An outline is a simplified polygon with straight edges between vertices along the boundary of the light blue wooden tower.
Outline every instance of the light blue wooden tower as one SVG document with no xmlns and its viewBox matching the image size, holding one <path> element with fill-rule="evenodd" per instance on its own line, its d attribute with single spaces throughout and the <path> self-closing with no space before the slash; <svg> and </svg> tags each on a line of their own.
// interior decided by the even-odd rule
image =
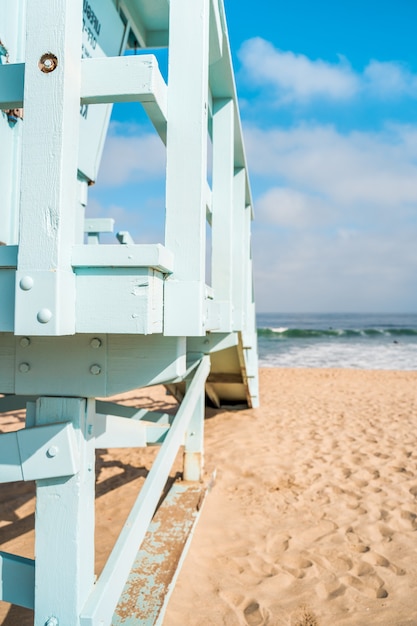
<svg viewBox="0 0 417 626">
<path fill-rule="evenodd" d="M 223 4 L 222 0 L 73 0 L 0 0 L 0 242 L 0 348 L 0 411 L 26 407 L 25 429 L 0 435 L 0 481 L 36 480 L 35 560 L 0 552 L 0 599 L 34 609 L 34 626 L 98 626 L 161 623 L 172 582 L 159 584 L 157 575 L 169 560 L 162 536 L 171 533 L 185 549 L 203 491 L 203 426 L 205 397 L 217 406 L 228 404 L 258 405 L 257 357 L 250 240 L 252 205 Z M 165 244 L 136 245 L 126 231 L 112 245 L 98 244 L 100 232 L 109 230 L 109 220 L 85 220 L 88 185 L 96 180 L 112 102 L 136 102 L 142 104 L 167 151 Z M 94 490 L 95 447 L 145 446 L 158 443 L 161 449 L 100 577 L 94 576 Z M 133 410 L 95 398 L 162 383 L 181 401 L 175 418 Z M 181 445 L 184 451 L 183 481 L 175 485 L 163 505 L 183 512 L 183 521 L 168 529 L 156 529 L 154 514 L 174 459 Z M 147 50 L 168 46 L 169 62 L 168 81 L 163 79 L 155 56 Z M 123 56 L 125 49 L 137 45 L 137 55 Z"/>
</svg>

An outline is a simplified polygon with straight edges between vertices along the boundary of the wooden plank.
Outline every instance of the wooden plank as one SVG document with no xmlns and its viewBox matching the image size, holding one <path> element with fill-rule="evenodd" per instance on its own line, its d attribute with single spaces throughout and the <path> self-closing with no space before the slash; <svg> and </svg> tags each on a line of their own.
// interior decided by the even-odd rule
<svg viewBox="0 0 417 626">
<path fill-rule="evenodd" d="M 6 117 L 0 114 L 0 144 L 1 148 L 0 177 L 1 200 L 0 205 L 0 241 L 9 244 L 17 244 L 18 236 L 20 188 L 21 143 L 24 125 L 23 121 L 19 120 L 12 128 L 9 124 Z M 5 57 L 1 58 L 0 72 L 15 72 L 10 67 L 24 62 L 25 37 L 22 32 L 22 26 L 25 21 L 26 0 L 14 0 L 12 6 L 6 2 L 0 2 L 0 35 L 7 50 L 9 63 L 5 63 Z M 8 89 L 4 81 L 0 77 L 0 93 L 3 88 Z M 0 105 L 0 109 L 9 108 Z M 2 287 L 1 294 L 6 293 Z"/>
<path fill-rule="evenodd" d="M 195 484 L 176 482 L 173 486 L 152 520 L 145 538 L 136 558 L 112 620 L 112 626 L 148 626 L 161 623 L 177 576 L 191 541 L 194 528 L 198 520 L 208 487 L 199 483 Z"/>
<path fill-rule="evenodd" d="M 75 208 L 77 204 L 77 188 L 76 183 L 78 152 L 80 84 L 81 78 L 81 58 L 82 0 L 57 0 L 45 5 L 40 12 L 37 3 L 27 4 L 27 27 L 25 69 L 25 131 L 23 136 L 20 205 L 20 223 L 15 320 L 15 333 L 20 334 L 57 335 L 75 333 L 75 279 L 71 266 L 71 251 L 75 235 Z"/>
<path fill-rule="evenodd" d="M 214 290 L 215 302 L 218 307 L 220 319 L 218 330 L 222 332 L 232 331 L 232 300 L 233 272 L 234 268 L 233 259 L 235 243 L 233 217 L 234 133 L 234 103 L 232 99 L 214 100 L 213 131 L 213 172 L 212 195 L 212 283 Z"/>
<path fill-rule="evenodd" d="M 182 0 L 170 3 L 170 44 L 169 67 L 167 156 L 165 244 L 175 256 L 175 269 L 171 279 L 166 280 L 165 291 L 165 310 L 164 335 L 202 335 L 205 331 L 205 283 L 207 172 L 208 98 L 209 0 Z"/>
<path fill-rule="evenodd" d="M 77 440 L 80 463 L 80 471 L 73 477 L 44 479 L 37 482 L 35 528 L 35 626 L 43 626 L 47 624 L 78 624 L 81 608 L 94 585 L 94 493 L 95 481 L 94 464 L 95 460 L 94 439 L 92 433 L 95 404 L 93 400 L 86 400 L 75 398 L 39 398 L 36 403 L 36 425 L 50 424 L 71 419 L 77 432 Z M 57 621 L 52 623 L 52 616 Z"/>
<path fill-rule="evenodd" d="M 187 393 L 155 461 L 111 553 L 102 573 L 82 611 L 80 621 L 80 626 L 96 626 L 109 623 L 134 561 L 134 552 L 141 544 L 146 534 L 149 524 L 152 519 L 162 491 L 179 448 L 184 439 L 184 435 L 197 403 L 204 392 L 204 385 L 209 369 L 209 362 L 208 357 L 203 357 L 188 388 Z"/>
<path fill-rule="evenodd" d="M 233 329 L 236 331 L 243 331 L 247 322 L 247 302 L 251 295 L 250 291 L 251 287 L 251 276 L 248 272 L 247 260 L 250 254 L 250 211 L 245 205 L 246 170 L 240 169 L 234 172 L 234 191 L 233 198 L 234 228 L 234 247 L 232 260 L 234 280 L 232 286 L 233 314 Z"/>
<path fill-rule="evenodd" d="M 123 245 L 115 244 L 102 244 L 99 246 L 92 246 L 78 245 L 73 247 L 72 254 L 72 266 L 77 268 L 86 267 L 127 267 L 150 268 L 166 273 L 172 273 L 173 269 L 174 261 L 172 253 L 166 248 L 160 244 L 127 244 Z"/>
<path fill-rule="evenodd" d="M 142 55 L 121 57 L 86 59 L 82 60 L 81 99 L 81 104 L 90 104 L 124 102 L 138 102 L 142 103 L 157 131 L 165 143 L 167 126 L 167 86 L 160 72 L 157 60 L 154 55 Z"/>
<path fill-rule="evenodd" d="M 211 384 L 219 383 L 226 384 L 242 384 L 243 380 L 242 374 L 233 372 L 224 373 L 220 373 L 216 372 L 217 373 L 211 373 L 206 381 Z"/>
</svg>

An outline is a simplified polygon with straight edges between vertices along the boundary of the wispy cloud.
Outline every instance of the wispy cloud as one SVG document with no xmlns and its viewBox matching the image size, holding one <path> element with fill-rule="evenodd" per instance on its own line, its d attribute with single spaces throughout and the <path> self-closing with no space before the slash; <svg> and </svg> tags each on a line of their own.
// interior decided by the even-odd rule
<svg viewBox="0 0 417 626">
<path fill-rule="evenodd" d="M 417 75 L 413 74 L 404 64 L 397 62 L 381 62 L 373 59 L 366 67 L 363 74 L 363 88 L 375 96 L 391 99 L 395 99 L 406 96 L 417 98 Z"/>
<path fill-rule="evenodd" d="M 363 92 L 371 96 L 390 100 L 405 96 L 417 98 L 417 75 L 413 74 L 404 64 L 397 62 L 382 62 L 372 59 L 362 73 L 355 72 L 346 58 L 340 56 L 337 64 L 320 59 L 313 60 L 304 55 L 278 49 L 271 43 L 257 36 L 244 42 L 238 52 L 246 82 L 260 88 L 272 88 L 275 93 L 275 104 L 307 103 L 312 100 L 322 99 L 336 102 L 349 101 Z"/>
<path fill-rule="evenodd" d="M 415 306 L 415 269 L 417 265 L 417 249 L 415 245 L 417 234 L 417 127 L 409 125 L 386 126 L 380 133 L 354 131 L 348 134 L 341 134 L 332 126 L 310 125 L 306 123 L 293 128 L 266 130 L 253 127 L 245 131 L 249 165 L 255 187 L 262 190 L 255 198 L 256 219 L 253 237 L 258 309 L 283 310 L 353 310 L 395 310 L 397 301 L 405 308 Z"/>
<path fill-rule="evenodd" d="M 254 127 L 246 129 L 246 144 L 251 174 L 267 179 L 282 181 L 282 186 L 314 197 L 318 195 L 344 210 L 348 206 L 365 206 L 399 210 L 402 205 L 417 205 L 417 127 L 396 125 L 387 127 L 379 133 L 356 131 L 346 134 L 339 133 L 333 126 L 309 125 L 305 123 L 294 128 L 265 130 Z"/>
<path fill-rule="evenodd" d="M 152 178 L 165 178 L 165 149 L 159 137 L 154 133 L 148 131 L 136 125 L 116 123 L 111 125 L 110 131 L 106 141 L 99 173 L 98 181 L 102 187 L 118 186 L 129 182 Z"/>
<path fill-rule="evenodd" d="M 282 100 L 291 101 L 295 99 L 305 100 L 318 96 L 323 96 L 338 100 L 352 97 L 359 90 L 359 83 L 357 78 L 348 63 L 342 60 L 337 64 L 333 65 L 322 60 L 312 61 L 304 55 L 281 51 L 262 38 L 253 38 L 243 43 L 239 52 L 239 57 L 248 78 L 257 85 L 269 84 L 277 89 Z"/>
</svg>

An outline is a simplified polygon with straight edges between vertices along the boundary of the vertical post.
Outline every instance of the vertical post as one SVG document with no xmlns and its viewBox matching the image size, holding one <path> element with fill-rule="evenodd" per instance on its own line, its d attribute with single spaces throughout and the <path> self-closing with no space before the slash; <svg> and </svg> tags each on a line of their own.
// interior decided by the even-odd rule
<svg viewBox="0 0 417 626">
<path fill-rule="evenodd" d="M 231 331 L 233 327 L 233 315 L 232 288 L 234 279 L 233 272 L 233 260 L 235 244 L 235 236 L 233 218 L 233 185 L 234 163 L 234 104 L 233 99 L 219 99 L 214 101 L 213 122 L 213 178 L 212 201 L 212 284 L 214 291 L 215 302 L 219 310 L 220 324 L 219 330 L 225 332 Z"/>
<path fill-rule="evenodd" d="M 202 479 L 204 463 L 204 426 L 205 404 L 205 378 L 201 384 L 201 390 L 185 435 L 184 446 L 183 469 L 183 479 L 186 481 L 199 481 Z M 186 389 L 188 389 L 192 379 L 186 381 Z"/>
<path fill-rule="evenodd" d="M 20 118 L 14 125 L 9 123 L 5 114 L 0 112 L 0 144 L 1 148 L 0 175 L 1 200 L 0 205 L 0 241 L 10 245 L 17 244 L 18 238 L 19 206 L 19 193 L 21 150 L 23 123 Z M 4 45 L 8 55 L 7 60 L 5 55 L 0 56 L 0 63 L 22 63 L 24 59 L 24 40 L 25 9 L 26 5 L 25 0 L 17 0 L 11 4 L 0 2 L 0 40 Z"/>
<path fill-rule="evenodd" d="M 75 278 L 71 265 L 71 252 L 74 238 L 77 197 L 77 174 L 81 61 L 82 0 L 55 0 L 41 5 L 37 2 L 27 2 L 27 31 L 25 65 L 24 114 L 24 129 L 22 155 L 20 225 L 16 295 L 15 334 L 55 335 L 73 334 L 75 330 Z"/>
<path fill-rule="evenodd" d="M 95 411 L 95 399 L 63 398 L 40 397 L 36 403 L 36 425 L 40 425 L 71 420 L 77 432 L 78 450 L 80 457 L 80 472 L 73 477 L 37 480 L 35 531 L 35 626 L 43 626 L 50 624 L 55 626 L 78 625 L 81 608 L 92 589 L 94 582 L 94 507 L 95 461 L 94 438 L 89 435 L 93 422 Z"/>
<path fill-rule="evenodd" d="M 207 160 L 209 11 L 209 0 L 170 0 L 170 17 L 168 107 L 165 245 L 174 253 L 175 263 L 173 276 L 165 283 L 165 318 L 164 335 L 203 335 L 205 331 L 205 251 Z"/>
<path fill-rule="evenodd" d="M 233 202 L 235 247 L 233 253 L 233 273 L 234 279 L 232 288 L 234 311 L 234 330 L 244 330 L 247 319 L 246 309 L 249 296 L 249 291 L 248 286 L 252 277 L 248 273 L 249 269 L 250 245 L 250 209 L 245 206 L 246 184 L 246 172 L 245 168 L 240 168 L 235 171 L 233 180 L 234 190 Z"/>
</svg>

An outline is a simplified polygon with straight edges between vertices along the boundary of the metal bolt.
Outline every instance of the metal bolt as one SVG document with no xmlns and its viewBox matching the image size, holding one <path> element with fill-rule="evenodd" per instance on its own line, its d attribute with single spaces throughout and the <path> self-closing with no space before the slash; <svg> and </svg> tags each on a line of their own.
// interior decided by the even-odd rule
<svg viewBox="0 0 417 626">
<path fill-rule="evenodd" d="M 28 291 L 32 289 L 34 282 L 32 277 L 30 276 L 26 276 L 22 277 L 19 283 L 20 288 L 25 291 Z"/>
<path fill-rule="evenodd" d="M 58 453 L 59 452 L 59 448 L 56 446 L 51 446 L 47 451 L 47 456 L 51 458 L 55 457 Z"/>
<path fill-rule="evenodd" d="M 28 363 L 24 362 L 23 362 L 19 364 L 18 368 L 21 373 L 25 373 L 29 372 L 30 368 L 30 366 Z"/>
<path fill-rule="evenodd" d="M 58 60 L 56 56 L 50 52 L 49 52 L 42 55 L 38 63 L 39 69 L 44 73 L 48 73 L 53 72 L 56 68 L 58 64 Z"/>
<path fill-rule="evenodd" d="M 101 366 L 97 364 L 93 364 L 90 368 L 90 373 L 94 375 L 99 375 L 101 372 Z"/>
<path fill-rule="evenodd" d="M 30 338 L 26 337 L 22 337 L 19 342 L 21 347 L 25 347 L 24 348 L 29 346 L 31 342 Z"/>
<path fill-rule="evenodd" d="M 90 346 L 95 349 L 101 347 L 102 343 L 100 339 L 98 338 L 92 338 L 90 342 Z"/>
<path fill-rule="evenodd" d="M 52 317 L 52 313 L 48 308 L 44 308 L 39 311 L 37 315 L 37 319 L 40 323 L 44 324 L 48 323 L 51 319 Z"/>
</svg>

